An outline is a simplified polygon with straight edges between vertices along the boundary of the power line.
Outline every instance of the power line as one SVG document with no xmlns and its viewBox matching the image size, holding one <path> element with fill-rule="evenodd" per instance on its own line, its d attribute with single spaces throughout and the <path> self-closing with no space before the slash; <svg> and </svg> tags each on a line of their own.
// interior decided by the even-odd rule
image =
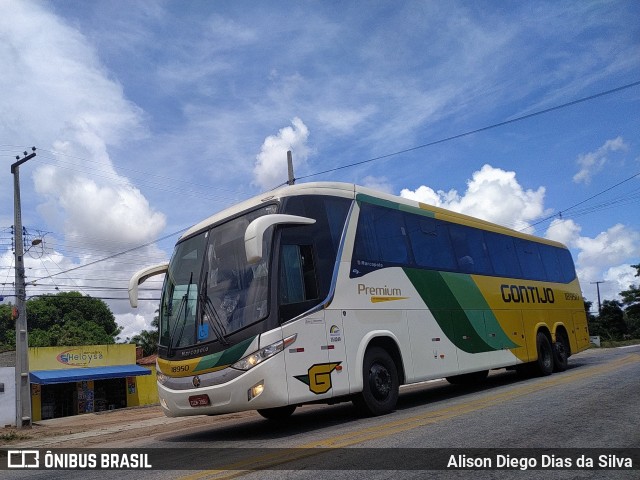
<svg viewBox="0 0 640 480">
<path fill-rule="evenodd" d="M 562 217 L 566 212 L 595 198 L 625 183 L 639 176 L 640 176 L 640 172 L 635 174 L 596 194 L 591 196 L 586 199 L 575 204 L 557 213 L 544 218 L 532 224 L 526 228 L 534 227 L 539 224 L 559 216 Z"/>
<path fill-rule="evenodd" d="M 388 158 L 454 140 L 460 138 L 525 120 L 530 118 L 548 113 L 611 94 L 640 85 L 640 81 L 636 81 L 616 88 L 598 93 L 569 102 L 501 122 L 462 133 L 402 150 L 361 161 L 302 176 L 294 180 L 300 180 L 368 163 Z"/>
<path fill-rule="evenodd" d="M 93 265 L 110 259 L 115 258 L 145 247 L 149 246 L 186 231 L 190 227 L 186 227 L 182 229 L 150 242 L 129 249 L 82 265 L 75 267 L 47 276 L 36 279 L 28 283 L 34 283 L 41 280 L 73 271 Z"/>
<path fill-rule="evenodd" d="M 486 131 L 569 107 L 640 85 L 640 80 L 616 88 L 601 92 L 569 102 L 507 120 L 441 139 L 369 159 L 302 176 L 294 180 L 299 180 L 384 159 L 443 143 L 481 132 Z M 28 283 L 33 283 L 59 275 L 84 268 L 93 265 L 127 254 L 162 241 L 186 231 L 190 227 L 187 227 L 155 240 L 96 260 L 85 264 L 33 280 Z M 639 173 L 615 185 L 564 210 L 565 212 L 582 204 L 640 175 Z M 531 227 L 555 217 L 556 214 L 532 224 Z M 60 152 L 46 151 L 52 154 L 60 154 Z M 69 155 L 63 154 L 71 158 L 80 158 Z"/>
</svg>

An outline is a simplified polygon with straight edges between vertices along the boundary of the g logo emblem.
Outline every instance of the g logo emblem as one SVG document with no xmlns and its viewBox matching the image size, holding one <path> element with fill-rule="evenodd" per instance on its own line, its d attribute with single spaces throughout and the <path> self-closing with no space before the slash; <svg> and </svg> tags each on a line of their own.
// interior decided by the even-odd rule
<svg viewBox="0 0 640 480">
<path fill-rule="evenodd" d="M 341 362 L 330 363 L 316 364 L 308 369 L 308 375 L 295 376 L 295 378 L 308 385 L 310 391 L 316 394 L 324 394 L 332 388 L 331 378 L 331 374 Z"/>
</svg>

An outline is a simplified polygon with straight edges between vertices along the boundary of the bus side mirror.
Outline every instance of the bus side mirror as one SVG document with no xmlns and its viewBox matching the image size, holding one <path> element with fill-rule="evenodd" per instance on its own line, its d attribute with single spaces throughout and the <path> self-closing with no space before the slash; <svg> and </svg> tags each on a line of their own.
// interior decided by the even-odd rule
<svg viewBox="0 0 640 480">
<path fill-rule="evenodd" d="M 257 218 L 250 223 L 247 227 L 244 238 L 246 256 L 248 264 L 254 264 L 260 262 L 263 258 L 262 248 L 264 233 L 270 227 L 279 224 L 288 224 L 292 225 L 305 224 L 314 224 L 316 220 L 310 218 L 284 214 L 269 214 Z"/>
<path fill-rule="evenodd" d="M 169 264 L 164 262 L 163 264 L 147 267 L 137 272 L 131 277 L 128 290 L 131 307 L 136 308 L 138 305 L 138 286 L 152 276 L 163 274 L 167 272 Z"/>
</svg>

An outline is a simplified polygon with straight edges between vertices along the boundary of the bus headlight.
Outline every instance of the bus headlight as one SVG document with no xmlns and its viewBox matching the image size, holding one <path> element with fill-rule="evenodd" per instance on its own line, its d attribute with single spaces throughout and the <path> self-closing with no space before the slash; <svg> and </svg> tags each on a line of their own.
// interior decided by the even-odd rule
<svg viewBox="0 0 640 480">
<path fill-rule="evenodd" d="M 248 390 L 248 401 L 250 401 L 254 398 L 260 395 L 264 390 L 264 380 L 261 380 L 261 381 L 252 387 Z"/>
<path fill-rule="evenodd" d="M 295 342 L 298 334 L 295 334 L 282 340 L 266 346 L 232 364 L 231 367 L 240 370 L 247 371 L 271 357 L 282 351 L 287 347 Z"/>
<path fill-rule="evenodd" d="M 157 370 L 157 373 L 156 378 L 158 383 L 160 384 L 164 384 L 167 380 L 167 376 L 163 374 L 160 370 Z"/>
</svg>

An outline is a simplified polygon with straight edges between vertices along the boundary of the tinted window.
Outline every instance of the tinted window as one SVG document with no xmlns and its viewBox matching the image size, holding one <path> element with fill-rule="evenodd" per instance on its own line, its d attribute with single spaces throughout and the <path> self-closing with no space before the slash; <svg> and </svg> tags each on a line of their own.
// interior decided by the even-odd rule
<svg viewBox="0 0 640 480">
<path fill-rule="evenodd" d="M 493 269 L 494 274 L 500 276 L 517 277 L 523 277 L 516 252 L 513 238 L 503 235 L 491 232 L 484 232 L 485 237 Z"/>
<path fill-rule="evenodd" d="M 458 271 L 468 273 L 493 274 L 491 267 L 485 245 L 483 233 L 481 230 L 460 225 L 451 224 L 449 228 L 450 236 L 457 262 Z"/>
<path fill-rule="evenodd" d="M 403 215 L 401 211 L 376 206 L 368 204 L 361 204 L 361 209 L 356 238 L 355 255 L 358 259 L 377 262 L 405 264 L 410 262 Z"/>
<path fill-rule="evenodd" d="M 546 275 L 546 280 L 553 282 L 561 282 L 563 279 L 560 263 L 558 257 L 558 249 L 552 246 L 542 244 L 538 246 Z"/>
<path fill-rule="evenodd" d="M 567 283 L 573 281 L 576 277 L 575 267 L 570 253 L 567 249 L 557 249 L 558 258 L 562 274 L 562 282 Z"/>
<path fill-rule="evenodd" d="M 538 244 L 521 239 L 515 239 L 517 256 L 523 273 L 524 278 L 535 280 L 545 280 L 545 271 L 539 253 Z"/>
<path fill-rule="evenodd" d="M 360 276 L 391 263 L 438 270 L 567 283 L 576 277 L 573 261 L 568 250 L 441 220 L 435 218 L 371 204 L 362 203 L 352 261 L 351 276 Z"/>
<path fill-rule="evenodd" d="M 282 248 L 280 272 L 280 304 L 285 305 L 296 303 L 300 303 L 319 298 L 312 246 L 308 245 L 283 245 Z"/>
<path fill-rule="evenodd" d="M 455 259 L 453 253 L 446 224 L 433 218 L 407 214 L 406 223 L 413 254 L 417 265 L 421 267 L 443 270 L 454 270 L 456 267 Z"/>
</svg>

